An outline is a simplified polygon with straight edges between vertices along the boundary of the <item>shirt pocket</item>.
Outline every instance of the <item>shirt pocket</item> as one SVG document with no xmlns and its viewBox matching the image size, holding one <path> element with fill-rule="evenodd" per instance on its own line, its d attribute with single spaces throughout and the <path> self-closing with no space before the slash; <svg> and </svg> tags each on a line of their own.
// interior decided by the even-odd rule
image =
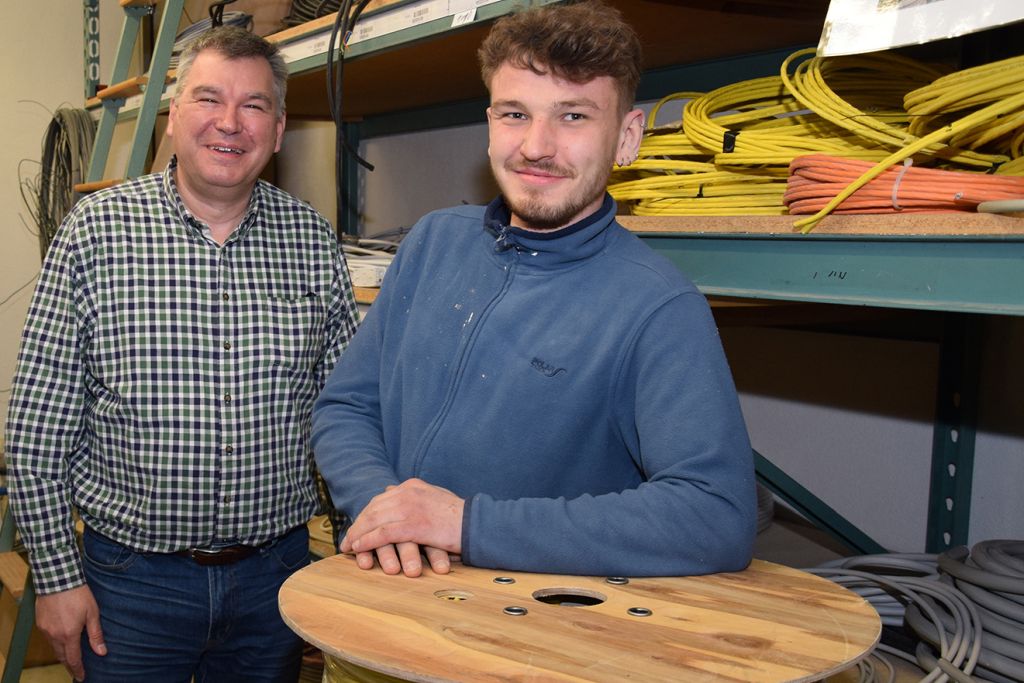
<svg viewBox="0 0 1024 683">
<path fill-rule="evenodd" d="M 304 374 L 313 370 L 321 359 L 326 317 L 321 300 L 312 292 L 297 296 L 284 296 L 266 295 L 261 298 L 260 305 L 264 358 L 274 366 L 283 366 L 297 373 Z"/>
</svg>

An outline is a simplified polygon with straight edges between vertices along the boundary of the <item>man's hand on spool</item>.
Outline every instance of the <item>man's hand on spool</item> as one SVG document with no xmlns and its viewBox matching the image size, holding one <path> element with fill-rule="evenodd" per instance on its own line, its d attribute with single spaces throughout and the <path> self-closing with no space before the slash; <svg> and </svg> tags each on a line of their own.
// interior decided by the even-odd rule
<svg viewBox="0 0 1024 683">
<path fill-rule="evenodd" d="M 422 558 L 424 554 L 433 571 L 442 574 L 449 572 L 452 554 L 461 555 L 462 520 L 464 501 L 447 489 L 429 484 L 419 479 L 410 479 L 396 486 L 391 486 L 370 501 L 348 530 L 339 547 L 340 552 L 355 554 L 359 566 L 364 569 L 373 568 L 375 558 L 386 574 L 397 574 L 402 571 L 408 576 L 419 576 L 422 571 Z"/>
</svg>

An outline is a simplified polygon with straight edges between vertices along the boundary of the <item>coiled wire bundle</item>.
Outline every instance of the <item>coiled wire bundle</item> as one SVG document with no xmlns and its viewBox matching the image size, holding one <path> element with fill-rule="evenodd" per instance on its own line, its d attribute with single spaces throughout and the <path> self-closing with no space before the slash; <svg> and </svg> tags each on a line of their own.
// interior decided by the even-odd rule
<svg viewBox="0 0 1024 683">
<path fill-rule="evenodd" d="M 332 13 L 338 12 L 341 6 L 341 0 L 293 0 L 289 14 L 283 20 L 285 25 L 290 27 L 295 26 Z"/>
<path fill-rule="evenodd" d="M 952 123 L 965 112 L 974 111 L 1004 99 L 1024 92 L 1024 57 L 1015 57 L 952 73 L 937 79 L 932 83 L 907 93 L 903 104 L 911 116 L 909 132 L 920 137 Z M 1010 160 L 996 160 L 1001 163 L 996 173 L 1024 173 L 1024 110 L 1018 109 L 994 117 L 986 125 L 958 132 L 950 138 L 949 144 L 954 147 L 975 150 L 991 150 L 997 157 L 1008 156 Z"/>
<path fill-rule="evenodd" d="M 806 232 L 867 184 L 898 164 L 932 165 L 942 169 L 1009 176 L 1024 174 L 1024 58 L 1015 58 L 953 73 L 895 54 L 881 53 L 818 59 L 812 49 L 794 52 L 782 64 L 779 76 L 742 81 L 710 92 L 674 94 L 665 99 L 689 96 L 678 129 L 670 133 L 656 127 L 646 132 L 638 161 L 627 169 L 614 170 L 608 191 L 637 215 L 752 214 L 786 214 L 782 182 L 797 157 L 820 154 L 871 162 L 843 188 L 827 187 L 833 194 L 815 207 L 815 214 L 797 221 L 793 226 Z M 861 205 L 860 211 L 878 213 L 904 210 L 903 202 L 890 202 L 873 210 Z M 973 210 L 977 203 L 957 201 L 956 210 Z M 702 165 L 693 168 L 667 163 L 684 160 Z M 859 193 L 857 203 L 873 190 Z M 679 141 L 675 149 L 665 143 Z M 683 136 L 692 144 L 681 144 Z M 933 206 L 930 210 L 952 210 Z"/>
<path fill-rule="evenodd" d="M 872 139 L 861 135 L 858 130 L 838 124 L 836 115 L 824 116 L 808 106 L 808 97 L 798 98 L 788 87 L 789 80 L 780 75 L 742 81 L 705 93 L 681 93 L 670 96 L 658 104 L 685 96 L 689 99 L 684 108 L 678 133 L 686 138 L 706 164 L 712 164 L 695 172 L 709 175 L 704 183 L 702 178 L 669 168 L 661 180 L 653 180 L 654 162 L 663 146 L 649 144 L 649 139 L 663 136 L 658 128 L 648 133 L 640 148 L 640 159 L 626 171 L 615 171 L 609 190 L 618 201 L 634 201 L 632 212 L 641 215 L 676 215 L 709 214 L 744 215 L 762 214 L 781 215 L 787 213 L 783 200 L 789 164 L 795 157 L 817 152 L 875 161 L 883 159 L 887 153 Z M 838 91 L 864 109 L 879 112 L 898 112 L 905 128 L 907 115 L 902 112 L 902 100 L 907 91 L 930 82 L 941 73 L 908 59 L 871 56 L 855 59 L 837 58 L 828 74 L 833 83 L 826 89 L 836 97 Z M 790 60 L 808 55 L 804 50 L 791 55 Z M 629 180 L 644 182 L 622 186 L 618 185 Z M 820 69 L 810 72 L 821 80 Z"/>
<path fill-rule="evenodd" d="M 1019 175 L 1024 173 L 1022 150 L 1024 143 L 1024 59 L 1015 58 L 944 75 L 906 94 L 903 105 L 911 118 L 901 146 L 854 180 L 812 216 L 796 221 L 793 226 L 808 233 L 821 218 L 835 210 L 856 192 L 892 167 L 911 159 L 915 162 L 928 159 L 949 168 L 958 167 L 1004 175 Z"/>
<path fill-rule="evenodd" d="M 902 629 L 905 635 L 917 640 L 913 655 L 883 641 L 872 655 L 873 661 L 860 665 L 861 682 L 892 681 L 895 668 L 887 656 L 895 656 L 919 667 L 925 673 L 921 681 L 929 683 L 951 680 L 961 682 L 1018 683 L 1024 679 L 1024 541 L 994 541 L 979 542 L 970 551 L 965 547 L 955 548 L 940 555 L 920 553 L 871 555 L 838 559 L 807 570 L 841 585 L 860 595 L 875 608 L 887 630 Z"/>
<path fill-rule="evenodd" d="M 979 677 L 999 683 L 1006 683 L 1024 681 L 1024 541 L 996 540 L 978 543 L 969 550 L 965 547 L 954 548 L 938 557 L 939 568 L 952 579 L 953 585 L 973 602 L 977 609 L 985 633 L 976 671 Z"/>
<path fill-rule="evenodd" d="M 60 108 L 55 113 L 44 135 L 39 174 L 33 178 L 22 178 L 20 182 L 22 197 L 36 225 L 41 257 L 44 257 L 62 221 L 78 198 L 73 189 L 75 184 L 83 182 L 86 178 L 95 135 L 95 122 L 85 109 Z"/>
<path fill-rule="evenodd" d="M 169 68 L 176 70 L 180 55 L 190 42 L 203 33 L 213 28 L 213 17 L 200 20 L 190 25 L 177 34 L 172 48 L 172 52 L 169 63 Z M 252 28 L 253 16 L 240 11 L 221 12 L 222 25 L 239 27 L 248 30 Z"/>
<path fill-rule="evenodd" d="M 971 211 L 984 202 L 1007 201 L 1024 197 L 1024 176 L 997 175 L 917 167 L 908 162 L 902 166 L 890 167 L 852 193 L 834 209 L 834 213 L 882 213 L 888 211 L 912 212 Z M 815 154 L 798 157 L 791 164 L 784 200 L 791 214 L 814 214 L 874 166 L 869 162 L 828 155 Z"/>
<path fill-rule="evenodd" d="M 691 136 L 684 132 L 681 122 L 673 125 L 649 128 L 641 143 L 638 159 L 628 166 L 616 169 L 610 179 L 608 191 L 617 201 L 629 204 L 635 215 L 668 215 L 751 214 L 776 215 L 784 213 L 781 199 L 785 189 L 785 176 L 777 173 L 746 174 L 716 163 L 712 153 L 696 144 Z M 662 106 L 674 101 L 688 101 L 686 106 L 705 95 L 698 92 L 678 92 L 665 97 L 655 105 L 650 116 L 653 124 Z"/>
</svg>

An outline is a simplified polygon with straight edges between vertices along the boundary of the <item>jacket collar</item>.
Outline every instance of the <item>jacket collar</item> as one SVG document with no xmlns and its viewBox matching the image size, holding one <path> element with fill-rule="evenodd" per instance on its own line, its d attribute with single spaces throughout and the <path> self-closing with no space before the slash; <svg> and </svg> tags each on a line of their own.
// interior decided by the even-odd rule
<svg viewBox="0 0 1024 683">
<path fill-rule="evenodd" d="M 495 238 L 493 251 L 497 254 L 513 251 L 528 257 L 523 259 L 523 264 L 546 268 L 561 265 L 569 265 L 595 255 L 603 249 L 607 240 L 607 228 L 614 222 L 616 205 L 611 196 L 606 193 L 601 207 L 592 214 L 566 227 L 548 232 L 529 231 L 510 225 L 511 212 L 500 195 L 486 207 L 484 218 L 485 227 Z"/>
</svg>

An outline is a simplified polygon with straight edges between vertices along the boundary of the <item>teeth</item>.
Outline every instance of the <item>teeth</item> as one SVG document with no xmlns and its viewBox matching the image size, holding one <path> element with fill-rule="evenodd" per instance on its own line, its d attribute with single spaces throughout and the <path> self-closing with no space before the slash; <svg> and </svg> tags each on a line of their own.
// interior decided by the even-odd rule
<svg viewBox="0 0 1024 683">
<path fill-rule="evenodd" d="M 234 154 L 241 154 L 240 150 L 234 148 L 214 146 L 210 147 L 216 151 L 233 153 Z"/>
</svg>

